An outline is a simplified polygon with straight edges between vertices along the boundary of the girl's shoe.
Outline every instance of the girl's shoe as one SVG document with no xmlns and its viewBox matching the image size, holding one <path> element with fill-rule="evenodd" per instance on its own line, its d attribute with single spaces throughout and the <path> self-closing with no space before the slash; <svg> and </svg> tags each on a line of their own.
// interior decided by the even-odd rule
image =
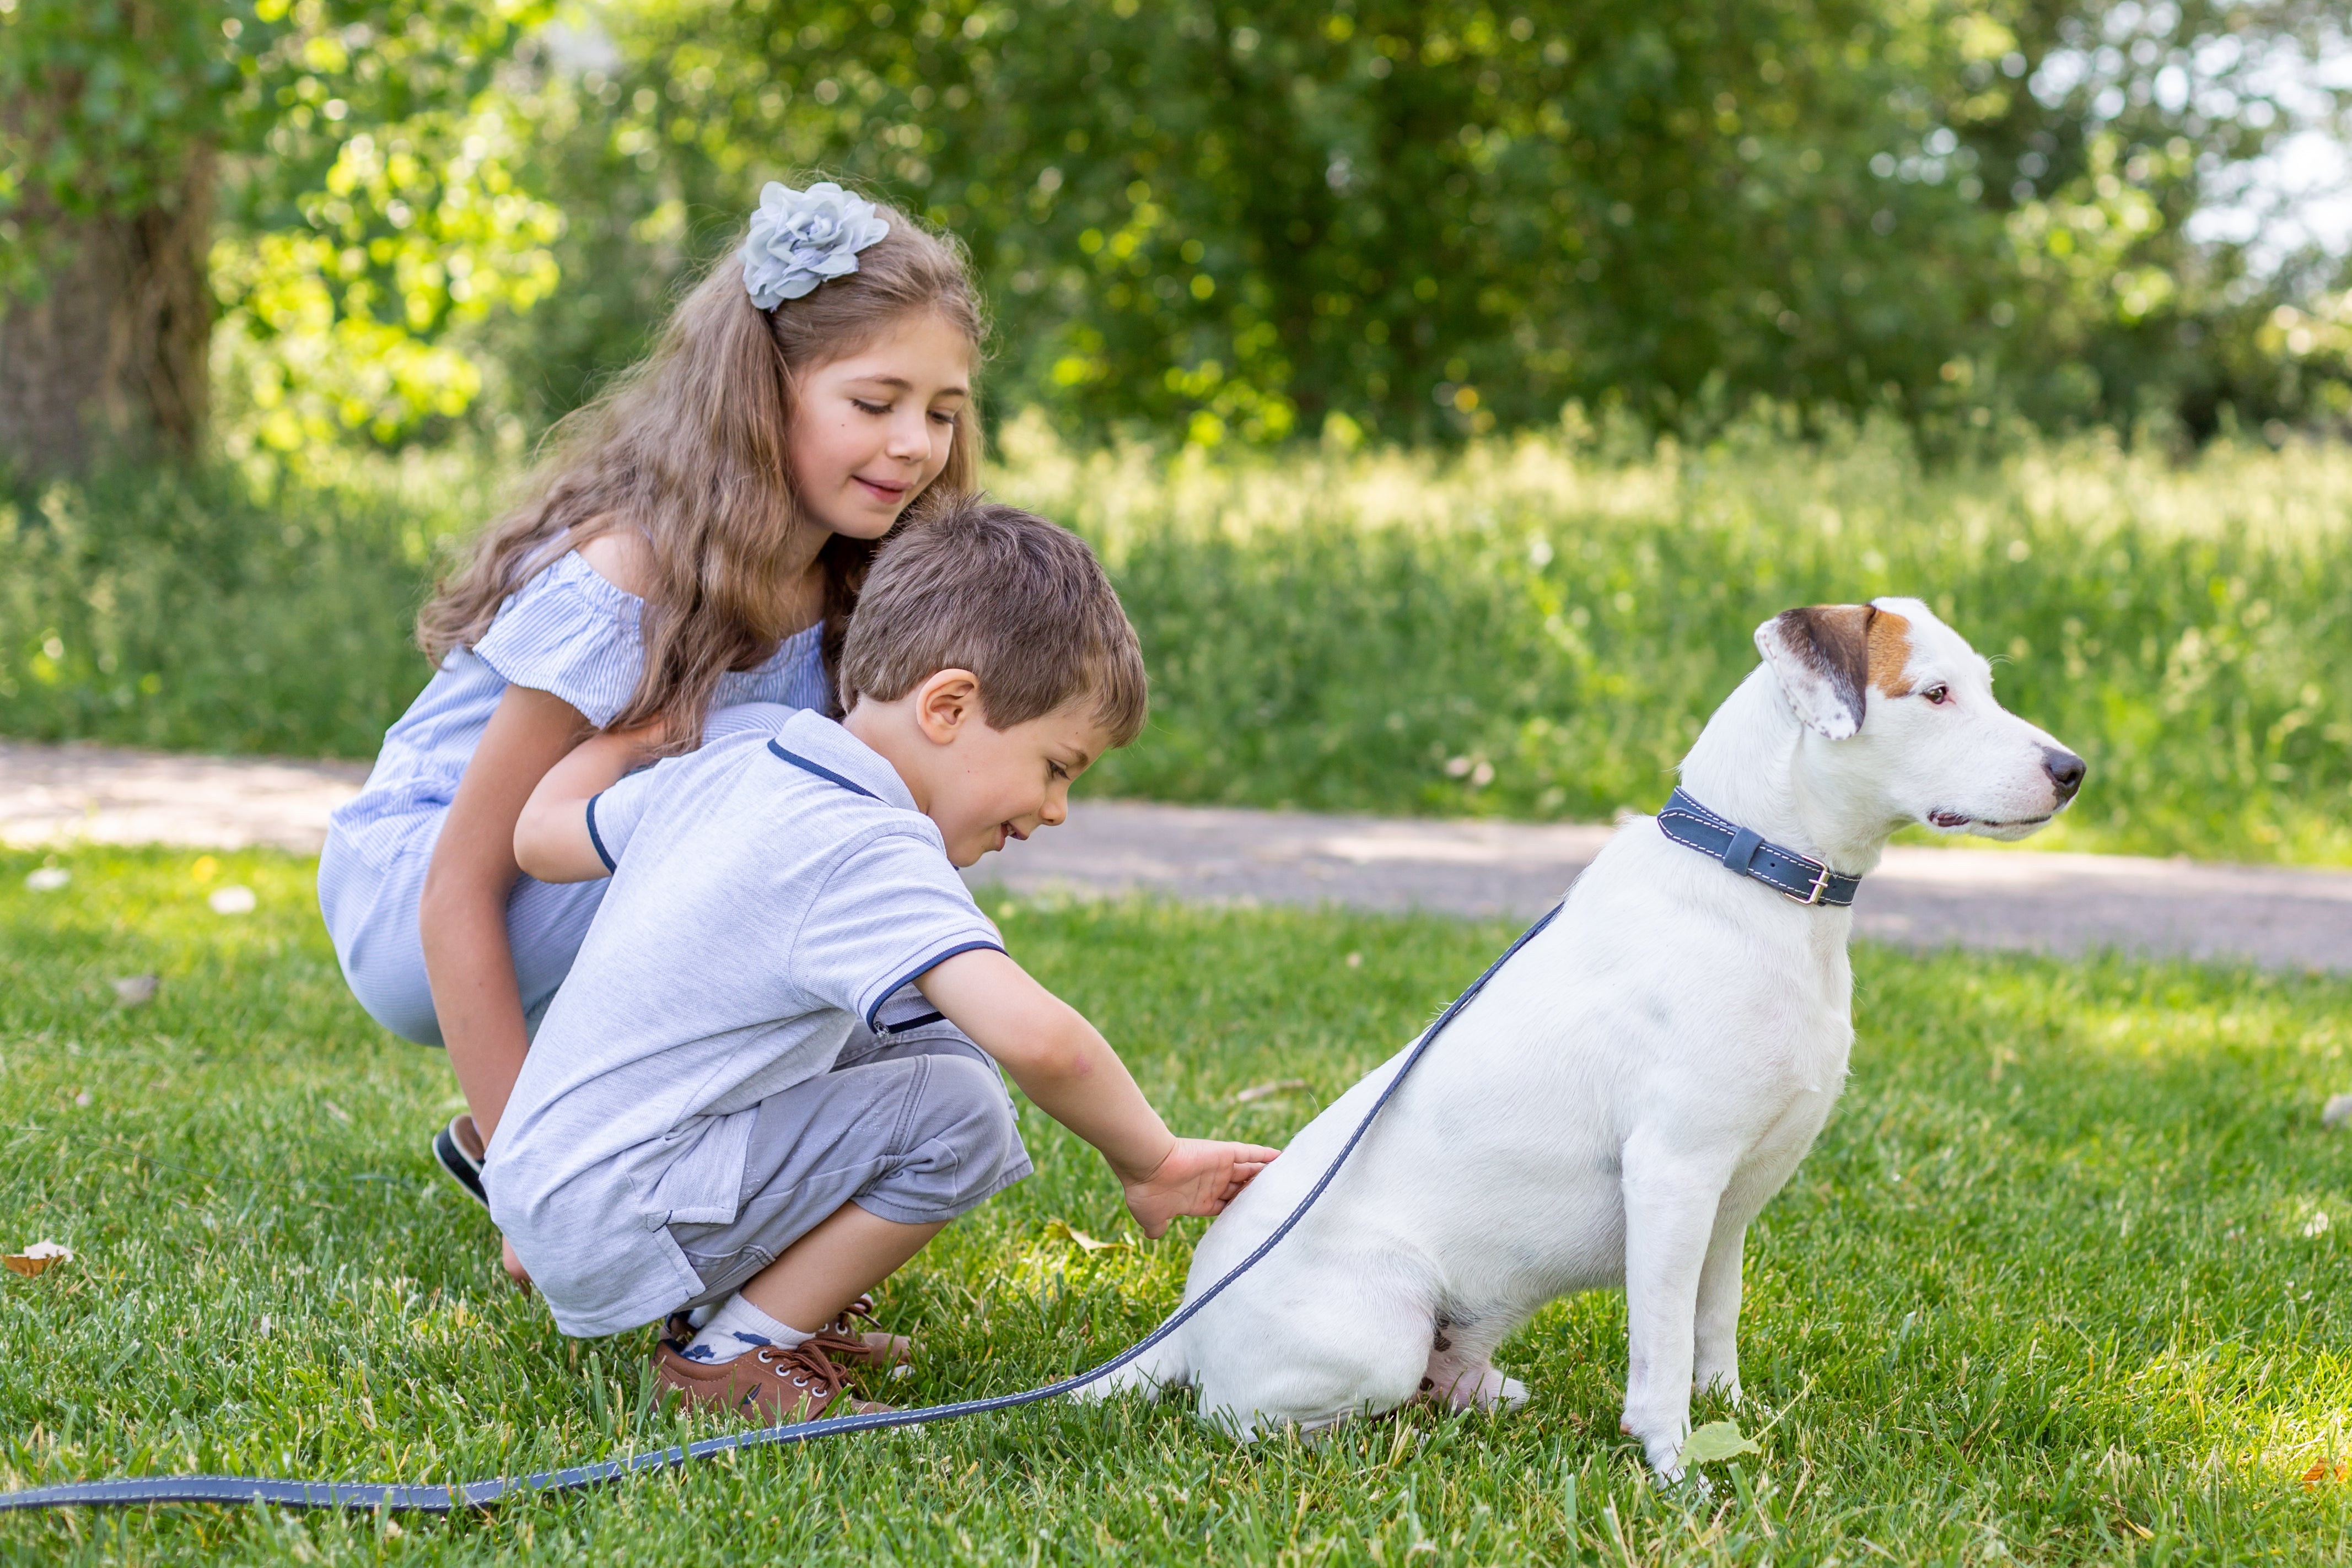
<svg viewBox="0 0 2352 1568">
<path fill-rule="evenodd" d="M 461 1188 L 477 1202 L 488 1207 L 487 1195 L 479 1173 L 485 1155 L 484 1146 L 470 1113 L 460 1113 L 432 1139 L 432 1152 L 437 1163 Z"/>
<path fill-rule="evenodd" d="M 857 1399 L 845 1393 L 846 1372 L 829 1359 L 813 1340 L 788 1350 L 771 1346 L 750 1351 L 725 1363 L 707 1364 L 686 1359 L 672 1341 L 664 1340 L 654 1352 L 655 1385 L 664 1396 L 679 1396 L 691 1405 L 718 1408 L 768 1425 L 795 1424 L 826 1416 L 887 1412 L 889 1406 Z"/>
</svg>

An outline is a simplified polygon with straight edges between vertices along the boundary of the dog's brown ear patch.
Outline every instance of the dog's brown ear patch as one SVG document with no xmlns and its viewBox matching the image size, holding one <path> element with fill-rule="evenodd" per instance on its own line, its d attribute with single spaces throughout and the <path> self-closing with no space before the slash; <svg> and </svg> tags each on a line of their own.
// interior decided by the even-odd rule
<svg viewBox="0 0 2352 1568">
<path fill-rule="evenodd" d="M 1867 630 L 1867 685 L 1891 696 L 1908 695 L 1912 688 L 1906 674 L 1911 655 L 1908 621 L 1902 615 L 1885 610 L 1874 610 Z"/>
<path fill-rule="evenodd" d="M 1873 655 L 1873 623 L 1881 613 L 1869 605 L 1827 605 L 1790 609 L 1758 628 L 1755 642 L 1767 662 L 1772 665 L 1800 720 L 1832 740 L 1847 738 L 1856 733 L 1864 722 Z"/>
</svg>

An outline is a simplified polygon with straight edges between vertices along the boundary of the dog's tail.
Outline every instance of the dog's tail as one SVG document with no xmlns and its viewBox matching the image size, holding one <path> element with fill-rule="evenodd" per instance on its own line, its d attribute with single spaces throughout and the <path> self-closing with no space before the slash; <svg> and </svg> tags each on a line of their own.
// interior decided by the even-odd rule
<svg viewBox="0 0 2352 1568">
<path fill-rule="evenodd" d="M 1096 1401 L 1124 1393 L 1140 1393 L 1148 1399 L 1155 1399 L 1165 1390 L 1188 1385 L 1193 1375 L 1184 1346 L 1187 1335 L 1182 1330 L 1109 1375 L 1076 1391 L 1073 1397 Z"/>
</svg>

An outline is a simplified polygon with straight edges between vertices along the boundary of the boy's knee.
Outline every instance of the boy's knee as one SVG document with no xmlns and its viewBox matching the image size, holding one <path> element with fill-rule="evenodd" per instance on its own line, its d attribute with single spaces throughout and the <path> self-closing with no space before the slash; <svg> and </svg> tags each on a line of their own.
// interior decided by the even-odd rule
<svg viewBox="0 0 2352 1568">
<path fill-rule="evenodd" d="M 914 1130 L 913 1144 L 951 1152 L 953 1166 L 970 1175 L 999 1171 L 1025 1159 L 1014 1108 L 993 1066 L 960 1054 L 943 1054 L 926 1058 L 928 1071 L 922 1094 L 921 1126 Z"/>
<path fill-rule="evenodd" d="M 995 1067 L 960 1054 L 943 1054 L 929 1058 L 929 1071 L 924 1098 L 933 1108 L 933 1120 L 940 1132 L 960 1134 L 965 1138 L 1011 1140 L 1017 1133 L 1015 1113 Z"/>
</svg>

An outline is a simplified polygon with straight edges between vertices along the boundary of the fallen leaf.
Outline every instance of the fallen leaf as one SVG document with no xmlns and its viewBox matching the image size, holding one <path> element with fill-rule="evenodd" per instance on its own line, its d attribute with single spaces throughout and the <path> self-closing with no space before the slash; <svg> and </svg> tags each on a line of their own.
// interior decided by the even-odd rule
<svg viewBox="0 0 2352 1568">
<path fill-rule="evenodd" d="M 1057 1235 L 1076 1244 L 1084 1251 L 1090 1254 L 1102 1249 L 1129 1246 L 1125 1239 L 1106 1240 L 1095 1238 L 1070 1226 L 1066 1221 L 1056 1219 L 1048 1222 L 1045 1228 L 1048 1235 Z"/>
<path fill-rule="evenodd" d="M 65 868 L 50 866 L 36 869 L 26 877 L 25 886 L 32 892 L 47 892 L 61 889 L 68 884 L 71 879 L 71 873 Z"/>
<path fill-rule="evenodd" d="M 1237 1092 L 1234 1097 L 1235 1103 L 1248 1103 L 1279 1094 L 1304 1091 L 1311 1088 L 1311 1084 L 1304 1079 L 1286 1079 L 1251 1086 Z"/>
<path fill-rule="evenodd" d="M 2324 1459 L 2314 1464 L 2301 1478 L 2302 1483 L 2306 1489 L 2313 1490 L 2330 1480 L 2341 1482 L 2352 1477 L 2352 1459 L 2339 1460 L 2333 1463 Z"/>
<path fill-rule="evenodd" d="M 2323 1125 L 2329 1128 L 2338 1127 L 2352 1120 L 2352 1092 L 2334 1094 L 2326 1102 L 2322 1114 Z"/>
<path fill-rule="evenodd" d="M 37 1277 L 54 1264 L 70 1261 L 74 1255 L 69 1249 L 54 1241 L 43 1240 L 27 1247 L 23 1253 L 0 1256 L 0 1263 L 14 1272 L 28 1277 Z"/>
<path fill-rule="evenodd" d="M 110 983 L 121 1005 L 127 1007 L 137 1007 L 151 1001 L 157 993 L 160 983 L 159 977 L 152 972 L 112 979 Z"/>
<path fill-rule="evenodd" d="M 1685 1465 L 1696 1465 L 1717 1461 L 1743 1454 L 1761 1452 L 1760 1446 L 1742 1434 L 1737 1421 L 1724 1420 L 1707 1424 L 1693 1430 L 1686 1440 L 1681 1457 Z"/>
<path fill-rule="evenodd" d="M 250 888 L 240 885 L 230 885 L 220 888 L 208 896 L 207 903 L 215 912 L 224 915 L 240 915 L 252 912 L 257 906 L 257 897 Z"/>
</svg>

